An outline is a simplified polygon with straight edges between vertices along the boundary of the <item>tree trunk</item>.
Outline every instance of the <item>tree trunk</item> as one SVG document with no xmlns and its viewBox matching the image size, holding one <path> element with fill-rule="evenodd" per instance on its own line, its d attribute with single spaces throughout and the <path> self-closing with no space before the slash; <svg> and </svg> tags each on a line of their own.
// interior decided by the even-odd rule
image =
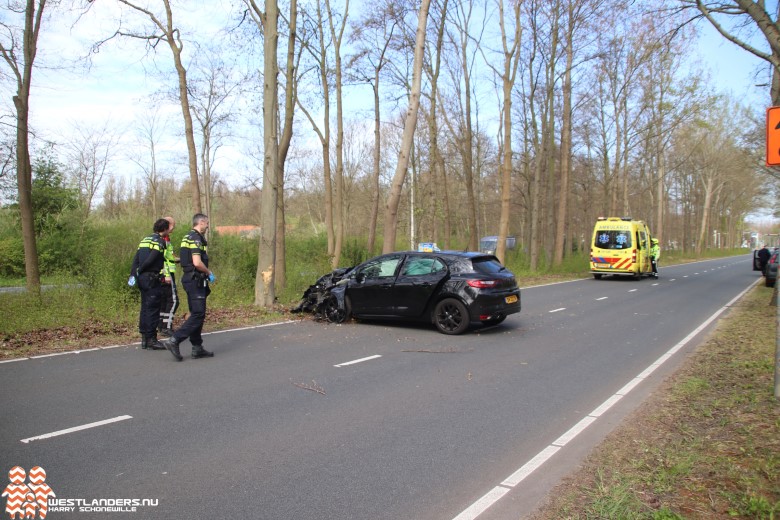
<svg viewBox="0 0 780 520">
<path fill-rule="evenodd" d="M 574 47 L 573 39 L 575 26 L 573 3 L 568 4 L 568 20 L 566 58 L 562 92 L 563 100 L 560 159 L 560 184 L 556 222 L 555 239 L 553 259 L 553 265 L 559 266 L 563 263 L 565 245 L 566 229 L 568 214 L 569 181 L 571 166 L 572 134 L 572 74 Z"/>
<path fill-rule="evenodd" d="M 197 149 L 194 138 L 194 130 L 189 101 L 186 70 L 181 60 L 182 44 L 181 40 L 177 41 L 175 37 L 179 32 L 173 28 L 172 13 L 169 0 L 163 0 L 165 5 L 167 20 L 166 38 L 173 54 L 176 71 L 178 76 L 180 104 L 184 121 L 185 136 L 188 152 L 188 163 L 192 188 L 191 195 L 194 213 L 202 213 L 201 197 L 197 164 Z"/>
<path fill-rule="evenodd" d="M 330 4 L 330 0 L 326 0 L 326 4 L 331 35 L 334 43 L 335 63 L 335 77 L 337 124 L 336 151 L 335 194 L 333 213 L 334 223 L 334 246 L 331 265 L 334 269 L 339 266 L 345 230 L 344 231 L 344 185 L 343 174 L 344 170 L 343 155 L 344 130 L 343 115 L 342 68 L 341 48 L 343 35 L 348 18 L 349 0 L 346 1 L 345 11 L 341 19 L 341 27 L 337 35 L 333 22 L 334 18 Z"/>
<path fill-rule="evenodd" d="M 512 92 L 514 85 L 519 58 L 519 48 L 521 35 L 520 14 L 520 5 L 518 1 L 513 5 L 515 30 L 513 43 L 510 50 L 507 42 L 504 18 L 504 1 L 500 0 L 499 5 L 499 12 L 504 60 L 504 68 L 502 77 L 503 91 L 503 159 L 501 167 L 501 208 L 497 243 L 496 250 L 496 255 L 501 263 L 506 263 L 506 240 L 509 233 L 509 225 L 511 206 L 512 148 Z"/>
<path fill-rule="evenodd" d="M 277 185 L 279 149 L 277 133 L 278 93 L 277 71 L 278 23 L 278 8 L 276 0 L 265 0 L 265 13 L 263 26 L 264 40 L 264 57 L 263 115 L 264 137 L 264 164 L 261 206 L 261 236 L 258 255 L 258 262 L 255 285 L 255 305 L 269 307 L 273 305 L 275 297 L 274 283 L 275 275 L 275 243 L 277 204 Z"/>
<path fill-rule="evenodd" d="M 398 160 L 385 213 L 383 249 L 383 253 L 392 252 L 395 248 L 397 229 L 398 208 L 400 201 L 402 189 L 406 174 L 415 131 L 420 101 L 422 68 L 426 29 L 430 0 L 422 0 L 418 17 L 418 23 L 415 46 L 413 76 L 413 83 L 409 98 L 409 105 L 405 120 Z"/>
<path fill-rule="evenodd" d="M 40 297 L 40 277 L 32 200 L 32 169 L 29 151 L 29 102 L 33 64 L 36 56 L 39 31 L 46 0 L 38 0 L 37 11 L 34 0 L 27 0 L 25 11 L 25 23 L 23 37 L 23 65 L 18 63 L 12 49 L 10 54 L 3 50 L 3 57 L 14 72 L 17 80 L 17 92 L 13 99 L 16 112 L 16 160 L 18 201 L 21 219 L 25 261 L 26 284 L 27 292 Z"/>
<path fill-rule="evenodd" d="M 279 164 L 277 182 L 277 203 L 275 274 L 275 292 L 280 292 L 286 285 L 286 242 L 284 192 L 284 180 L 286 160 L 293 135 L 294 110 L 297 93 L 296 83 L 295 46 L 297 27 L 297 0 L 290 0 L 289 30 L 285 76 L 285 104 L 284 125 L 279 146 Z"/>
</svg>

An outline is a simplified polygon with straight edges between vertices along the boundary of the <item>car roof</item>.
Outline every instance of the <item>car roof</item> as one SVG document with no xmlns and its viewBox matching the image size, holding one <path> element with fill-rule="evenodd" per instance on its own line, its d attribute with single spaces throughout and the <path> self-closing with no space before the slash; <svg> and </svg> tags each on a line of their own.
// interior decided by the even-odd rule
<svg viewBox="0 0 780 520">
<path fill-rule="evenodd" d="M 412 256 L 437 256 L 455 258 L 473 259 L 474 258 L 495 258 L 495 255 L 473 251 L 451 250 L 441 250 L 443 251 L 430 252 L 408 251 L 401 251 L 395 252 Z M 393 252 L 388 254 L 394 254 Z"/>
</svg>

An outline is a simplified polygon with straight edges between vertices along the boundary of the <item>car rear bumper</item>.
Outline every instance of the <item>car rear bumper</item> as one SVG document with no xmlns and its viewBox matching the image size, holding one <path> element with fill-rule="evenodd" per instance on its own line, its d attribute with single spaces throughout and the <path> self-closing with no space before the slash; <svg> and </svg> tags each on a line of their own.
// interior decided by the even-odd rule
<svg viewBox="0 0 780 520">
<path fill-rule="evenodd" d="M 521 311 L 521 299 L 519 290 L 497 295 L 482 295 L 469 305 L 469 312 L 471 321 L 481 321 L 501 318 Z M 516 301 L 508 304 L 507 299 L 512 299 L 516 297 Z"/>
</svg>

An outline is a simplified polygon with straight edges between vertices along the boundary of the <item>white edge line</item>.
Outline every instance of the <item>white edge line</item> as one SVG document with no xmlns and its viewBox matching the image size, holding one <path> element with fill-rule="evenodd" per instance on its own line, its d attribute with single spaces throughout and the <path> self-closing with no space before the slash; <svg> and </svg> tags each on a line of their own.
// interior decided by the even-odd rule
<svg viewBox="0 0 780 520">
<path fill-rule="evenodd" d="M 564 446 L 578 435 L 598 418 L 590 415 L 585 417 L 562 436 L 555 440 L 552 445 L 560 447 Z"/>
<path fill-rule="evenodd" d="M 339 364 L 333 366 L 338 368 L 363 362 L 383 357 L 380 355 L 374 355 L 367 357 L 363 358 L 354 360 Z"/>
<path fill-rule="evenodd" d="M 596 298 L 596 301 L 600 301 L 608 299 L 608 297 L 599 297 L 601 298 Z"/>
<path fill-rule="evenodd" d="M 53 432 L 21 440 L 19 441 L 23 443 L 27 443 L 34 441 L 41 440 L 79 431 L 104 425 L 130 419 L 133 417 L 128 415 L 124 415 L 117 417 L 91 423 L 66 429 Z"/>
<path fill-rule="evenodd" d="M 656 361 L 609 398 L 603 403 L 555 441 L 535 456 L 501 483 L 458 515 L 454 520 L 473 520 L 502 497 L 534 471 L 540 467 L 566 444 L 575 438 L 601 415 L 662 365 Z M 662 362 L 667 360 L 722 314 L 727 309 L 746 294 L 755 285 L 761 280 L 757 280 L 736 296 L 666 353 L 659 358 Z"/>
<path fill-rule="evenodd" d="M 141 345 L 139 341 L 134 343 L 103 346 L 93 348 L 69 351 L 59 352 L 48 354 L 4 360 L 0 361 L 0 364 L 35 359 L 39 359 L 78 353 L 112 349 L 137 345 Z M 286 320 L 288 321 L 277 322 L 252 326 L 203 333 L 203 336 L 222 333 L 249 330 L 285 324 L 295 323 L 298 321 L 296 320 Z"/>
<path fill-rule="evenodd" d="M 24 357 L 23 358 L 19 358 L 7 360 L 0 361 L 0 364 L 17 362 L 18 361 L 28 360 L 30 358 Z"/>
<path fill-rule="evenodd" d="M 559 309 L 550 310 L 549 313 L 553 313 L 562 311 L 566 309 L 567 308 L 557 308 Z"/>
<path fill-rule="evenodd" d="M 490 491 L 458 515 L 454 520 L 472 520 L 478 517 L 482 513 L 510 491 L 510 489 L 505 487 L 497 486 Z"/>
<path fill-rule="evenodd" d="M 68 355 L 72 353 L 72 351 L 68 351 L 66 352 L 60 352 L 42 355 L 34 356 L 32 356 L 28 359 L 38 359 L 52 357 L 60 356 L 64 355 Z"/>
<path fill-rule="evenodd" d="M 561 447 L 551 445 L 548 446 L 529 461 L 509 477 L 503 481 L 501 485 L 509 487 L 514 487 L 518 484 L 555 454 Z"/>
</svg>

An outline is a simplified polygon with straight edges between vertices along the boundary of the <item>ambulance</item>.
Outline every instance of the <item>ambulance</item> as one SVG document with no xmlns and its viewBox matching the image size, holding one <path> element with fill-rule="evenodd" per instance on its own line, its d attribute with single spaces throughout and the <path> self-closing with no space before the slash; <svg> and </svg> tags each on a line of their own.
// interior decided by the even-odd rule
<svg viewBox="0 0 780 520">
<path fill-rule="evenodd" d="M 599 217 L 594 228 L 591 245 L 590 260 L 590 271 L 596 279 L 600 279 L 603 275 L 628 275 L 638 279 L 643 275 L 653 274 L 650 256 L 650 241 L 651 237 L 649 229 L 643 221 L 635 220 L 629 217 Z"/>
</svg>

